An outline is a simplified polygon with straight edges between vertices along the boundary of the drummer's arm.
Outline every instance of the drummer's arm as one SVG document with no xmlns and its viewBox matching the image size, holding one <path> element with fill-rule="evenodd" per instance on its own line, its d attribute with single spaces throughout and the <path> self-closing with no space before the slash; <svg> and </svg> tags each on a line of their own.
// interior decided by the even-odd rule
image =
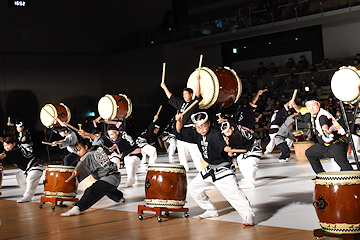
<svg viewBox="0 0 360 240">
<path fill-rule="evenodd" d="M 182 121 L 183 117 L 181 114 L 177 114 L 175 115 L 176 123 L 176 130 L 179 134 L 181 130 L 183 126 L 183 125 Z"/>
<path fill-rule="evenodd" d="M 200 79 L 201 79 L 200 75 L 197 75 L 196 78 L 197 79 L 196 92 L 195 93 L 196 97 L 200 98 L 201 90 L 200 83 Z"/>
<path fill-rule="evenodd" d="M 96 137 L 97 139 L 97 135 L 90 133 L 87 132 L 83 130 L 79 130 L 79 132 L 78 132 L 81 136 L 86 137 L 88 137 L 94 140 Z"/>
<path fill-rule="evenodd" d="M 256 104 L 257 100 L 258 100 L 259 96 L 263 94 L 264 90 L 259 90 L 255 96 L 253 98 L 251 102 L 254 104 Z"/>
<path fill-rule="evenodd" d="M 172 94 L 168 89 L 165 83 L 163 81 L 160 86 L 161 86 L 161 89 L 162 87 L 165 93 L 168 98 L 169 100 L 170 98 L 172 95 Z"/>
</svg>

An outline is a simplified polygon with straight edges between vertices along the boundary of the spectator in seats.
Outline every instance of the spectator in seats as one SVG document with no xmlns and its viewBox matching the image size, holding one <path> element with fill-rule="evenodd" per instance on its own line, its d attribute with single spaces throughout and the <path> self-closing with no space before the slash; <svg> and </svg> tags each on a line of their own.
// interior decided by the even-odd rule
<svg viewBox="0 0 360 240">
<path fill-rule="evenodd" d="M 357 61 L 358 60 L 359 63 L 360 61 L 360 53 L 357 53 L 356 56 Z"/>
<path fill-rule="evenodd" d="M 308 87 L 305 79 L 304 78 L 301 82 L 301 84 L 299 88 L 299 92 L 298 95 L 303 99 L 305 99 L 307 96 L 308 90 L 309 92 L 309 87 Z"/>
<path fill-rule="evenodd" d="M 316 72 L 317 70 L 316 66 L 313 62 L 313 65 L 312 63 L 309 69 L 310 72 Z"/>
<path fill-rule="evenodd" d="M 327 57 L 324 62 L 324 65 L 325 69 L 332 69 L 333 67 L 329 59 Z"/>
<path fill-rule="evenodd" d="M 297 70 L 301 72 L 303 71 L 307 71 L 309 68 L 309 64 L 307 60 L 306 60 L 304 55 L 301 55 L 297 65 Z"/>
<path fill-rule="evenodd" d="M 270 72 L 271 74 L 275 74 L 278 73 L 278 69 L 277 68 L 274 64 L 273 61 L 270 65 Z"/>
<path fill-rule="evenodd" d="M 329 95 L 328 99 L 325 103 L 325 110 L 326 110 L 334 116 L 336 116 L 336 112 L 337 102 L 333 95 Z"/>
<path fill-rule="evenodd" d="M 289 58 L 288 61 L 285 66 L 287 68 L 295 68 L 295 63 L 293 59 L 294 58 Z"/>
<path fill-rule="evenodd" d="M 318 96 L 319 94 L 317 85 L 315 81 L 313 80 L 311 80 L 310 85 L 310 90 L 308 95 L 314 96 Z"/>
<path fill-rule="evenodd" d="M 353 66 L 360 66 L 360 61 L 356 58 L 354 58 L 353 62 Z"/>
<path fill-rule="evenodd" d="M 345 65 L 343 63 L 342 61 L 339 61 L 338 64 L 338 68 L 339 68 Z"/>
<path fill-rule="evenodd" d="M 265 108 L 265 111 L 272 111 L 274 109 L 275 105 L 275 99 L 270 96 L 268 96 Z"/>
<path fill-rule="evenodd" d="M 260 62 L 259 64 L 258 73 L 259 75 L 263 75 L 266 74 L 268 69 L 265 67 L 263 62 Z"/>
</svg>

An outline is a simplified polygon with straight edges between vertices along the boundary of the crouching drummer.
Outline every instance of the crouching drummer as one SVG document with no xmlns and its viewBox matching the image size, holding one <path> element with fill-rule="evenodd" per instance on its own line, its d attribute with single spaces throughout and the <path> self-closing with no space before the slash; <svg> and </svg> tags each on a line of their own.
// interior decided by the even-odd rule
<svg viewBox="0 0 360 240">
<path fill-rule="evenodd" d="M 4 138 L 3 144 L 5 152 L 0 154 L 0 159 L 5 159 L 6 163 L 11 164 L 17 167 L 21 170 L 16 174 L 16 178 L 20 188 L 22 189 L 24 193 L 22 198 L 16 201 L 19 203 L 30 202 L 35 194 L 35 192 L 44 169 L 41 160 L 35 158 L 32 153 L 25 148 L 21 145 L 17 145 L 15 137 L 11 136 Z"/>
<path fill-rule="evenodd" d="M 75 206 L 67 212 L 60 214 L 64 217 L 78 215 L 92 206 L 103 197 L 106 196 L 113 200 L 113 201 L 122 203 L 126 201 L 123 197 L 123 193 L 117 189 L 120 183 L 121 177 L 116 164 L 110 161 L 108 156 L 102 147 L 103 143 L 100 138 L 93 134 L 80 130 L 79 134 L 85 137 L 89 137 L 93 139 L 93 143 L 92 146 L 88 139 L 80 139 L 75 146 L 75 149 L 77 153 L 81 158 L 71 175 L 66 181 L 70 181 L 73 177 L 77 177 L 79 183 L 91 174 L 97 181 L 87 188 L 79 201 L 75 203 Z"/>
</svg>

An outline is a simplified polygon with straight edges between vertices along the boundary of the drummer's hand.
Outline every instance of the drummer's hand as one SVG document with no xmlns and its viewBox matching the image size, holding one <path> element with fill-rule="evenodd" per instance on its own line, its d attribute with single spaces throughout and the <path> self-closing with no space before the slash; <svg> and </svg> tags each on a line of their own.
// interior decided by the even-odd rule
<svg viewBox="0 0 360 240">
<path fill-rule="evenodd" d="M 183 116 L 179 113 L 175 115 L 175 120 L 177 121 L 181 121 L 182 123 Z"/>
<path fill-rule="evenodd" d="M 161 85 L 161 88 L 165 89 L 166 87 L 166 86 L 165 82 L 161 82 L 160 87 Z"/>
<path fill-rule="evenodd" d="M 78 175 L 79 175 L 79 171 L 75 168 L 72 173 L 70 177 L 69 178 L 65 180 L 65 182 L 69 182 L 70 181 L 75 177 Z"/>
<path fill-rule="evenodd" d="M 95 121 L 96 123 L 100 123 L 100 121 L 102 117 L 100 116 L 96 118 Z"/>
<path fill-rule="evenodd" d="M 26 141 L 26 136 L 24 136 L 21 141 L 24 142 Z"/>
<path fill-rule="evenodd" d="M 200 74 L 196 76 L 196 78 L 199 82 L 201 78 Z"/>
<path fill-rule="evenodd" d="M 298 116 L 298 113 L 294 113 L 289 116 L 291 118 L 295 118 L 293 117 Z"/>
<path fill-rule="evenodd" d="M 54 146 L 56 146 L 61 143 L 59 141 L 55 141 L 51 143 L 53 147 Z"/>
<path fill-rule="evenodd" d="M 259 90 L 258 93 L 258 95 L 262 95 L 265 91 L 266 90 Z"/>
<path fill-rule="evenodd" d="M 226 146 L 224 149 L 224 151 L 228 153 L 228 156 L 232 157 L 234 154 L 233 152 L 230 152 L 231 148 L 230 146 Z"/>
<path fill-rule="evenodd" d="M 116 146 L 114 145 L 111 147 L 107 149 L 111 152 L 113 152 L 115 150 Z"/>
<path fill-rule="evenodd" d="M 219 124 L 223 122 L 227 121 L 229 120 L 219 117 L 217 120 L 217 121 Z"/>
<path fill-rule="evenodd" d="M 1 153 L 0 155 L 0 159 L 4 159 L 6 157 L 6 153 Z"/>
<path fill-rule="evenodd" d="M 154 124 L 158 119 L 158 115 L 155 115 L 153 121 Z"/>
<path fill-rule="evenodd" d="M 328 126 L 327 125 L 323 125 L 322 128 L 322 129 L 324 133 L 327 137 L 331 134 L 331 131 L 330 131 Z"/>
<path fill-rule="evenodd" d="M 82 129 L 81 129 L 78 131 L 79 135 L 86 137 L 87 136 L 87 132 Z"/>
</svg>

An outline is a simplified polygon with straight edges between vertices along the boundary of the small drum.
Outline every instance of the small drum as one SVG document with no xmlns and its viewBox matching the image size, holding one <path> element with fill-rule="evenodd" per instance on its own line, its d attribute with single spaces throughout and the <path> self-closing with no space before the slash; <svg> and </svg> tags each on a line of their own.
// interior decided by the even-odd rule
<svg viewBox="0 0 360 240">
<path fill-rule="evenodd" d="M 0 164 L 0 187 L 1 189 L 3 178 L 3 167 L 1 162 Z"/>
<path fill-rule="evenodd" d="M 46 169 L 46 173 L 44 183 L 44 195 L 48 197 L 71 198 L 75 198 L 77 194 L 77 183 L 76 178 L 71 179 L 69 182 L 65 182 L 71 175 L 75 168 L 71 166 L 55 165 L 48 165 Z"/>
<path fill-rule="evenodd" d="M 200 82 L 201 93 L 203 100 L 199 104 L 199 109 L 207 109 L 216 103 L 222 104 L 222 107 L 227 107 L 232 104 L 237 102 L 242 92 L 242 86 L 240 78 L 237 75 L 235 71 L 227 67 L 222 68 L 210 67 L 202 67 L 200 71 L 200 75 L 201 79 Z M 191 88 L 195 91 L 197 83 L 196 77 L 199 71 L 197 68 L 190 76 L 187 83 L 187 87 Z"/>
<path fill-rule="evenodd" d="M 145 189 L 146 197 L 145 201 L 149 207 L 154 207 L 181 208 L 185 205 L 186 201 L 187 184 L 186 173 L 185 169 L 183 165 L 163 164 L 150 164 L 147 170 L 147 174 L 145 184 Z"/>
<path fill-rule="evenodd" d="M 117 120 L 129 117 L 131 115 L 132 111 L 132 103 L 130 99 L 125 95 L 124 94 L 112 95 L 107 94 L 99 100 L 98 105 L 98 110 L 99 114 L 103 119 L 112 120 Z"/>
<path fill-rule="evenodd" d="M 292 133 L 294 136 L 296 142 L 301 141 L 305 141 L 305 137 L 303 132 L 302 130 L 298 130 L 296 131 L 292 131 Z"/>
<path fill-rule="evenodd" d="M 354 103 L 360 99 L 360 68 L 356 66 L 342 66 L 339 70 L 335 72 L 331 80 L 331 89 L 335 97 L 342 101 L 346 103 Z"/>
<path fill-rule="evenodd" d="M 340 172 L 323 172 L 318 174 L 314 182 L 316 184 L 314 192 L 314 200 L 313 204 L 316 209 L 316 212 L 319 219 L 319 224 L 322 228 L 323 231 L 338 234 L 351 234 L 360 233 L 360 176 L 360 171 L 342 171 Z"/>
<path fill-rule="evenodd" d="M 296 159 L 298 161 L 308 161 L 307 157 L 306 157 L 305 153 L 307 149 L 314 145 L 314 142 L 312 141 L 298 141 L 300 142 L 295 142 L 293 143 L 295 151 Z"/>
<path fill-rule="evenodd" d="M 41 109 L 40 114 L 40 119 L 43 125 L 48 128 L 55 127 L 60 127 L 61 125 L 57 121 L 53 119 L 53 117 L 57 117 L 58 118 L 63 122 L 67 123 L 71 120 L 71 115 L 70 111 L 68 107 L 62 103 L 58 104 L 47 104 Z"/>
</svg>

